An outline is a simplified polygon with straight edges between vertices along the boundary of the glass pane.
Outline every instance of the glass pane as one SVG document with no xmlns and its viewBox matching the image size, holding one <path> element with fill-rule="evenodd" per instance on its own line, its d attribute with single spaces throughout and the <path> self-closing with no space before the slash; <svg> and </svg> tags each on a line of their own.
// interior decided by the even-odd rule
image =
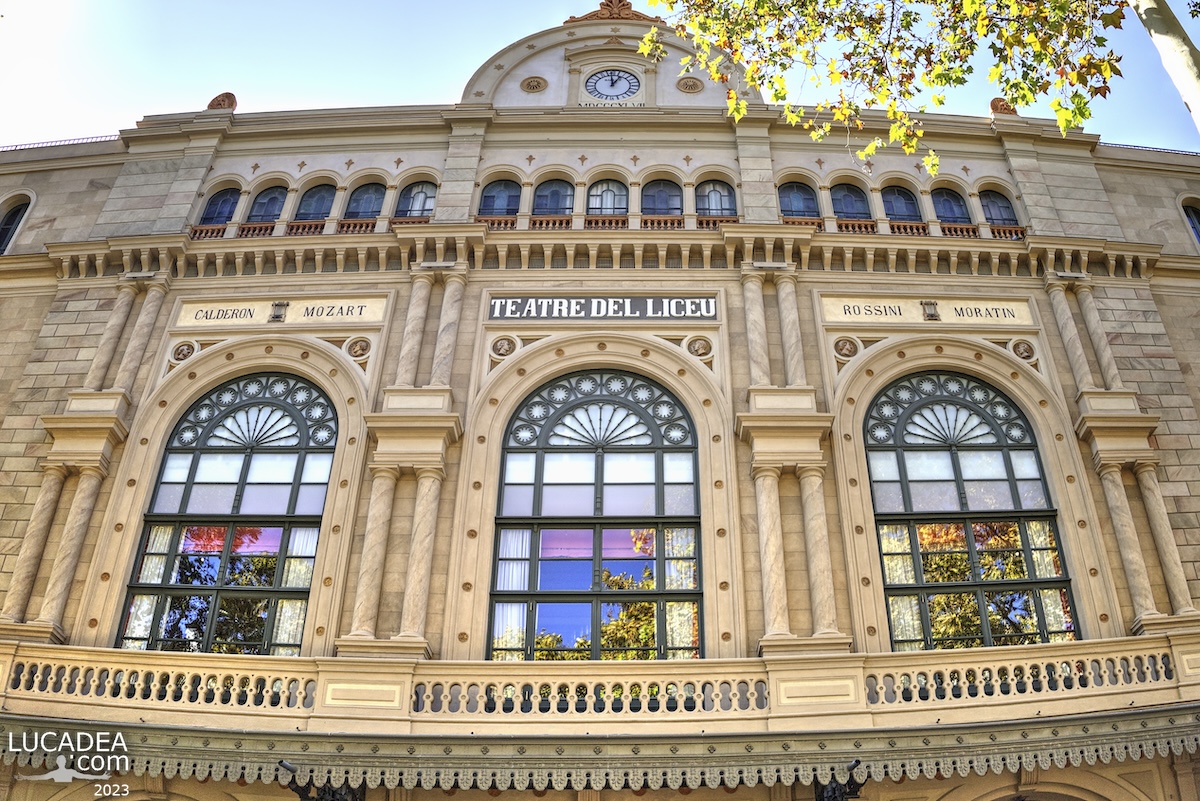
<svg viewBox="0 0 1200 801">
<path fill-rule="evenodd" d="M 558 559 L 567 558 L 586 559 L 590 560 L 593 552 L 593 531 L 589 529 L 543 529 L 540 538 L 540 558 L 545 559 Z"/>
<path fill-rule="evenodd" d="M 1016 580 L 1026 578 L 1027 573 L 1024 555 L 1022 551 L 989 551 L 980 553 L 980 577 L 984 580 Z"/>
<path fill-rule="evenodd" d="M 910 481 L 908 487 L 913 511 L 956 511 L 960 509 L 960 505 L 957 489 L 953 481 L 937 482 L 918 482 Z"/>
<path fill-rule="evenodd" d="M 236 490 L 236 485 L 223 484 L 219 485 L 197 485 L 192 486 L 187 506 L 188 513 L 227 514 L 231 512 Z"/>
<path fill-rule="evenodd" d="M 1066 591 L 1062 589 L 1044 589 L 1040 592 L 1047 630 L 1052 632 L 1059 631 L 1073 631 L 1074 628 Z"/>
<path fill-rule="evenodd" d="M 591 603 L 538 603 L 535 612 L 535 659 L 589 659 L 592 639 Z"/>
<path fill-rule="evenodd" d="M 282 527 L 240 526 L 235 528 L 231 549 L 231 553 L 242 554 L 276 554 L 280 551 L 282 536 Z"/>
<path fill-rule="evenodd" d="M 1062 576 L 1062 570 L 1061 561 L 1057 552 L 1052 550 L 1036 550 L 1032 553 L 1036 577 L 1041 578 L 1052 578 Z"/>
<path fill-rule="evenodd" d="M 690 484 L 686 485 L 669 485 L 664 486 L 664 515 L 691 515 L 696 513 L 696 502 L 694 486 Z"/>
<path fill-rule="evenodd" d="M 917 529 L 919 549 L 923 552 L 935 551 L 966 550 L 966 537 L 964 525 L 957 523 L 930 523 L 917 525 Z"/>
<path fill-rule="evenodd" d="M 523 649 L 525 645 L 525 603 L 499 603 L 495 605 L 492 635 L 493 639 L 492 648 L 516 648 Z"/>
<path fill-rule="evenodd" d="M 538 589 L 553 591 L 586 591 L 592 589 L 592 576 L 593 570 L 591 561 L 575 560 L 544 560 L 539 563 L 538 572 Z"/>
<path fill-rule="evenodd" d="M 531 531 L 527 529 L 505 529 L 500 532 L 499 556 L 503 558 L 528 558 L 530 554 Z"/>
<path fill-rule="evenodd" d="M 653 453 L 605 453 L 604 458 L 604 483 L 611 483 L 619 482 L 627 484 L 646 483 L 655 483 L 655 458 Z"/>
<path fill-rule="evenodd" d="M 157 583 L 161 582 L 165 571 L 166 559 L 165 555 L 146 555 L 143 560 L 137 581 L 144 583 Z"/>
<path fill-rule="evenodd" d="M 625 603 L 607 603 L 602 605 L 601 614 L 600 640 L 602 651 L 601 659 L 652 659 L 656 657 L 657 633 L 656 604 L 652 602 L 629 602 Z"/>
<path fill-rule="evenodd" d="M 907 525 L 896 525 L 880 525 L 878 529 L 881 552 L 888 554 L 902 553 L 906 554 L 911 552 L 911 543 L 909 530 Z"/>
<path fill-rule="evenodd" d="M 187 482 L 193 454 L 169 454 L 164 463 L 162 475 L 160 480 L 165 483 L 169 482 L 182 483 Z"/>
<path fill-rule="evenodd" d="M 964 490 L 966 495 L 968 510 L 987 510 L 1010 509 L 1014 508 L 1011 488 L 1007 480 L 1003 481 L 964 481 Z"/>
<path fill-rule="evenodd" d="M 915 569 L 911 555 L 889 555 L 884 557 L 885 582 L 890 585 L 903 585 L 916 583 Z"/>
<path fill-rule="evenodd" d="M 669 557 L 694 557 L 696 553 L 696 530 L 692 528 L 665 528 L 664 533 L 665 554 Z"/>
<path fill-rule="evenodd" d="M 590 484 L 594 482 L 595 476 L 595 453 L 576 453 L 548 453 L 544 456 L 543 479 L 546 484 Z"/>
<path fill-rule="evenodd" d="M 892 636 L 895 641 L 912 640 L 923 640 L 923 632 L 919 605 L 917 596 L 893 596 L 888 598 L 888 603 L 892 628 Z"/>
<path fill-rule="evenodd" d="M 948 648 L 982 647 L 982 621 L 976 595 L 972 593 L 956 593 L 952 594 L 932 594 L 928 596 L 929 616 L 935 647 Z"/>
<path fill-rule="evenodd" d="M 146 553 L 166 553 L 169 549 L 171 536 L 173 532 L 173 527 L 168 525 L 156 525 L 151 527 L 146 547 Z"/>
<path fill-rule="evenodd" d="M 1021 479 L 1029 479 L 1040 478 L 1040 471 L 1038 467 L 1036 452 L 1025 450 L 1013 450 L 1008 453 L 1012 462 L 1014 477 Z"/>
<path fill-rule="evenodd" d="M 259 644 L 263 642 L 269 600 L 259 597 L 224 597 L 220 602 L 214 629 L 214 640 L 219 641 Z"/>
<path fill-rule="evenodd" d="M 895 451 L 870 451 L 868 455 L 869 471 L 872 481 L 899 481 L 899 474 Z"/>
<path fill-rule="evenodd" d="M 306 613 L 307 601 L 300 599 L 283 599 L 278 602 L 275 620 L 275 629 L 273 641 L 279 643 L 301 643 L 303 629 Z"/>
<path fill-rule="evenodd" d="M 182 555 L 177 558 L 171 580 L 172 584 L 207 586 L 216 585 L 220 564 L 220 556 L 194 556 Z"/>
<path fill-rule="evenodd" d="M 1007 473 L 1002 451 L 972 451 L 964 450 L 959 452 L 959 462 L 964 479 L 1007 479 Z"/>
<path fill-rule="evenodd" d="M 601 581 L 601 588 L 607 590 L 652 590 L 656 588 L 655 573 L 655 562 L 651 560 L 604 560 L 602 564 Z"/>
<path fill-rule="evenodd" d="M 1032 593 L 1028 591 L 985 592 L 988 609 L 989 624 L 993 637 L 1000 637 L 1006 635 L 1038 633 L 1037 613 L 1034 604 Z"/>
<path fill-rule="evenodd" d="M 872 484 L 875 508 L 876 513 L 882 514 L 900 512 L 904 511 L 903 497 L 900 484 L 896 482 L 876 482 Z"/>
<path fill-rule="evenodd" d="M 1038 480 L 1023 480 L 1017 481 L 1017 489 L 1022 509 L 1045 509 L 1048 505 L 1042 481 Z"/>
<path fill-rule="evenodd" d="M 247 478 L 247 483 L 283 483 L 290 484 L 294 481 L 298 454 L 292 453 L 255 453 L 251 457 Z"/>
<path fill-rule="evenodd" d="M 666 577 L 664 589 L 671 590 L 692 590 L 698 588 L 696 562 L 692 560 L 678 559 L 667 559 L 666 564 Z"/>
<path fill-rule="evenodd" d="M 246 485 L 239 510 L 240 514 L 256 514 L 283 515 L 287 514 L 291 494 L 292 485 Z M 322 495 L 326 487 L 321 487 Z"/>
<path fill-rule="evenodd" d="M 501 505 L 501 514 L 509 516 L 528 516 L 532 514 L 533 502 L 533 486 L 506 486 L 503 490 Z"/>
<path fill-rule="evenodd" d="M 607 558 L 628 558 L 642 556 L 653 557 L 655 553 L 656 539 L 656 531 L 653 527 L 642 529 L 603 529 L 602 534 L 602 555 Z"/>
<path fill-rule="evenodd" d="M 295 527 L 291 531 L 289 536 L 288 555 L 293 556 L 315 556 L 319 529 L 314 527 Z"/>
<path fill-rule="evenodd" d="M 231 556 L 227 566 L 225 584 L 229 586 L 248 587 L 270 587 L 274 585 L 278 559 L 277 555 L 243 555 L 239 556 Z"/>
<path fill-rule="evenodd" d="M 585 516 L 589 517 L 593 515 L 595 506 L 594 489 L 592 485 L 565 485 L 555 486 L 547 485 L 543 487 L 541 514 L 548 516 Z"/>
<path fill-rule="evenodd" d="M 297 494 L 295 510 L 295 515 L 320 515 L 323 511 L 328 488 L 326 484 L 317 485 L 302 485 Z M 242 510 L 245 511 L 245 503 Z"/>
<path fill-rule="evenodd" d="M 698 613 L 698 602 L 667 602 L 666 607 L 666 614 L 667 644 L 668 648 L 698 648 L 699 642 Z"/>
<path fill-rule="evenodd" d="M 496 590 L 524 591 L 529 589 L 529 563 L 526 561 L 506 560 L 501 559 L 498 563 L 497 567 Z"/>
<path fill-rule="evenodd" d="M 311 453 L 306 455 L 300 481 L 307 483 L 326 483 L 329 477 L 333 458 L 333 454 L 327 453 Z"/>
<path fill-rule="evenodd" d="M 225 540 L 228 530 L 226 526 L 185 526 L 179 548 L 182 553 L 199 553 L 220 554 L 223 549 Z"/>
<path fill-rule="evenodd" d="M 954 474 L 951 455 L 948 451 L 907 451 L 904 455 L 907 474 L 910 481 L 918 479 L 925 480 L 954 479 Z"/>
<path fill-rule="evenodd" d="M 146 638 L 150 636 L 152 621 L 157 598 L 152 595 L 139 595 L 133 597 L 131 601 L 125 633 L 125 638 Z"/>
<path fill-rule="evenodd" d="M 655 485 L 649 485 L 605 485 L 604 490 L 603 514 L 628 516 L 635 515 L 655 515 Z"/>
<path fill-rule="evenodd" d="M 536 454 L 530 453 L 522 454 L 507 454 L 505 461 L 505 483 L 512 484 L 532 484 L 534 480 L 534 473 L 536 458 Z"/>
<path fill-rule="evenodd" d="M 313 558 L 290 558 L 285 561 L 284 573 L 281 586 L 287 588 L 310 588 L 313 571 Z"/>
<path fill-rule="evenodd" d="M 664 481 L 672 483 L 692 483 L 694 479 L 694 456 L 690 453 L 665 453 L 663 457 L 664 471 Z"/>
<path fill-rule="evenodd" d="M 1021 549 L 1022 543 L 1018 522 L 1013 521 L 991 521 L 972 524 L 972 535 L 977 549 L 981 551 L 988 550 L 1002 550 Z"/>
<path fill-rule="evenodd" d="M 1056 548 L 1056 543 L 1052 529 L 1049 521 L 1039 520 L 1030 520 L 1025 523 L 1026 531 L 1030 543 L 1033 548 Z"/>
<path fill-rule="evenodd" d="M 972 572 L 968 554 L 957 552 L 943 552 L 922 555 L 923 576 L 926 583 L 933 583 L 964 582 L 972 579 Z"/>
<path fill-rule="evenodd" d="M 160 623 L 160 637 L 169 640 L 177 640 L 198 641 L 203 638 L 212 599 L 207 594 L 198 596 L 173 596 L 168 599 L 167 606 Z M 185 647 L 168 650 L 192 650 Z"/>
<path fill-rule="evenodd" d="M 199 456 L 195 479 L 198 483 L 235 483 L 239 481 L 244 458 L 244 454 L 230 453 L 204 453 Z"/>
<path fill-rule="evenodd" d="M 183 485 L 175 485 L 161 484 L 158 489 L 152 511 L 158 513 L 173 513 L 178 512 L 180 503 L 182 499 L 184 487 Z"/>
</svg>

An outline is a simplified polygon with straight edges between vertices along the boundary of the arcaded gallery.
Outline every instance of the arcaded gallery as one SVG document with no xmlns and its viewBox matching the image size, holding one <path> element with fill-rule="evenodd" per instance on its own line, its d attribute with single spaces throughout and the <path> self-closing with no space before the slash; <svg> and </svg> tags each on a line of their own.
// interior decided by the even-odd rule
<svg viewBox="0 0 1200 801">
<path fill-rule="evenodd" d="M 893 147 L 862 163 L 844 145 L 816 143 L 761 101 L 734 124 L 722 88 L 675 69 L 687 43 L 671 36 L 662 66 L 635 52 L 652 20 L 620 0 L 607 0 L 486 59 L 452 105 L 243 114 L 228 93 L 199 110 L 145 117 L 109 138 L 0 148 L 0 800 L 68 801 L 117 796 L 142 801 L 672 800 L 693 793 L 702 801 L 1192 801 L 1200 788 L 1200 155 L 1117 146 L 981 99 L 979 117 L 928 116 L 925 140 L 942 155 L 937 176 Z"/>
</svg>

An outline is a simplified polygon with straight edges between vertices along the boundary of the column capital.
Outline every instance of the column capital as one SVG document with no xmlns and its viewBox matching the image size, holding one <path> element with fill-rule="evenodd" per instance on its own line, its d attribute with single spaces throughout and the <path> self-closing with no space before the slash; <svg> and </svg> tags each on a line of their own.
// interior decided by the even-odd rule
<svg viewBox="0 0 1200 801">
<path fill-rule="evenodd" d="M 67 477 L 71 472 L 69 467 L 62 463 L 43 463 L 42 467 L 43 473 L 50 474 L 56 474 L 63 478 Z"/>
<path fill-rule="evenodd" d="M 124 278 L 123 277 L 117 287 L 118 294 L 127 293 L 135 295 L 139 292 L 141 288 L 138 282 Z"/>
<path fill-rule="evenodd" d="M 155 292 L 165 296 L 169 290 L 168 282 L 165 278 L 161 280 L 153 280 L 145 283 L 144 288 L 147 293 Z"/>
<path fill-rule="evenodd" d="M 765 274 L 756 268 L 751 268 L 743 267 L 741 278 L 743 285 L 754 283 L 761 285 L 765 283 Z"/>
<path fill-rule="evenodd" d="M 1156 475 L 1158 461 L 1149 459 L 1141 459 L 1134 462 L 1133 467 L 1133 472 L 1137 475 L 1149 472 Z"/>
<path fill-rule="evenodd" d="M 802 479 L 811 476 L 823 479 L 825 474 L 825 465 L 823 464 L 798 464 L 795 469 L 796 478 Z"/>
<path fill-rule="evenodd" d="M 1076 295 L 1087 294 L 1091 294 L 1093 289 L 1089 281 L 1082 280 L 1076 280 L 1071 283 L 1071 287 Z"/>
<path fill-rule="evenodd" d="M 752 466 L 751 474 L 753 479 L 756 480 L 761 477 L 769 477 L 777 479 L 782 475 L 782 465 L 776 464 L 756 464 Z"/>
<path fill-rule="evenodd" d="M 798 281 L 798 277 L 794 271 L 794 268 L 790 268 L 772 271 L 773 282 L 778 286 L 782 284 L 788 284 L 796 287 Z"/>
<path fill-rule="evenodd" d="M 1101 476 L 1112 473 L 1120 474 L 1123 468 L 1122 463 L 1107 461 L 1102 462 L 1098 462 L 1096 466 L 1097 473 Z"/>
<path fill-rule="evenodd" d="M 108 475 L 108 471 L 106 467 L 99 464 L 85 464 L 77 466 L 78 471 L 81 477 L 93 475 L 102 480 Z"/>
<path fill-rule="evenodd" d="M 370 463 L 368 467 L 373 478 L 388 477 L 394 481 L 398 481 L 401 471 L 398 465 L 387 463 Z"/>
<path fill-rule="evenodd" d="M 448 286 L 453 283 L 459 283 L 465 286 L 467 282 L 467 276 L 466 271 L 459 271 L 442 271 L 441 275 L 443 283 Z"/>
<path fill-rule="evenodd" d="M 413 468 L 418 481 L 428 478 L 433 478 L 440 482 L 445 479 L 445 472 L 444 467 L 432 465 L 418 465 Z"/>
</svg>

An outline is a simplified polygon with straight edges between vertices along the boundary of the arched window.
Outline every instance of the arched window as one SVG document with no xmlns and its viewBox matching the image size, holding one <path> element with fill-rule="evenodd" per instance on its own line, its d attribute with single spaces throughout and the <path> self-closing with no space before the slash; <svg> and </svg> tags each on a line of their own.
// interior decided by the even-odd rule
<svg viewBox="0 0 1200 801">
<path fill-rule="evenodd" d="M 492 596 L 490 659 L 499 660 L 587 660 L 691 659 L 701 656 L 700 595 L 696 438 L 693 424 L 678 400 L 656 383 L 624 371 L 598 370 L 569 374 L 545 385 L 522 401 L 505 435 Z"/>
<path fill-rule="evenodd" d="M 26 200 L 17 204 L 4 213 L 0 220 L 0 255 L 6 253 L 15 233 L 30 205 Z"/>
<path fill-rule="evenodd" d="M 967 205 L 962 196 L 954 190 L 942 187 L 932 190 L 931 196 L 938 219 L 941 223 L 958 224 L 970 224 L 971 220 Z"/>
<path fill-rule="evenodd" d="M 534 195 L 533 215 L 567 215 L 572 213 L 574 189 L 573 185 L 563 180 L 550 180 L 537 185 Z"/>
<path fill-rule="evenodd" d="M 1011 645 L 1070 640 L 1077 638 L 1067 573 L 1050 498 L 1032 429 L 1021 410 L 1003 393 L 971 376 L 939 371 L 906 376 L 879 393 L 871 404 L 865 424 L 868 463 L 893 647 L 898 651 Z"/>
<path fill-rule="evenodd" d="M 886 216 L 890 220 L 900 222 L 922 222 L 922 217 L 917 198 L 906 188 L 898 186 L 891 186 L 881 189 L 881 196 Z"/>
<path fill-rule="evenodd" d="M 656 180 L 644 185 L 642 192 L 641 212 L 646 215 L 657 216 L 677 216 L 682 214 L 682 192 L 678 184 L 667 180 Z"/>
<path fill-rule="evenodd" d="M 288 191 L 282 186 L 273 186 L 260 192 L 253 201 L 247 221 L 252 223 L 273 222 L 277 221 L 281 213 Z"/>
<path fill-rule="evenodd" d="M 1196 239 L 1200 242 L 1200 208 L 1190 205 L 1185 205 L 1183 208 L 1189 224 Z M 2 229 L 0 227 L 0 244 L 3 244 Z M 0 253 L 4 249 L 0 247 Z"/>
<path fill-rule="evenodd" d="M 779 187 L 778 191 L 781 214 L 785 217 L 794 217 L 815 218 L 820 216 L 819 204 L 815 190 L 804 184 L 796 182 L 790 182 Z"/>
<path fill-rule="evenodd" d="M 507 180 L 499 180 L 488 184 L 482 192 L 479 210 L 479 214 L 485 216 L 512 216 L 517 214 L 520 202 L 521 186 L 515 182 Z"/>
<path fill-rule="evenodd" d="M 986 190 L 979 193 L 979 197 L 985 218 L 989 224 L 1001 226 L 1018 226 L 1019 224 L 1014 208 L 1009 198 L 998 192 L 991 190 Z"/>
<path fill-rule="evenodd" d="M 272 372 L 236 379 L 218 387 L 193 404 L 172 432 L 145 522 L 140 553 L 130 585 L 123 631 L 117 645 L 122 648 L 248 654 L 297 655 L 301 644 L 321 520 L 337 436 L 337 421 L 331 401 L 311 383 L 296 376 Z"/>
<path fill-rule="evenodd" d="M 302 221 L 324 220 L 329 217 L 336 190 L 331 183 L 310 188 L 301 198 L 295 220 Z"/>
<path fill-rule="evenodd" d="M 398 199 L 395 217 L 428 217 L 432 215 L 435 205 L 437 189 L 436 185 L 430 182 L 423 181 L 407 185 L 401 192 Z"/>
<path fill-rule="evenodd" d="M 222 225 L 228 223 L 233 217 L 240 195 L 240 190 L 236 188 L 227 188 L 212 195 L 209 200 L 199 223 L 201 225 Z"/>
<path fill-rule="evenodd" d="M 868 219 L 872 218 L 867 197 L 863 190 L 851 184 L 841 184 L 833 186 L 830 190 L 830 195 L 835 216 L 839 219 Z"/>
<path fill-rule="evenodd" d="M 358 187 L 351 193 L 344 215 L 345 219 L 373 219 L 379 217 L 382 207 L 386 187 L 380 183 L 372 183 Z"/>
<path fill-rule="evenodd" d="M 589 188 L 587 214 L 592 215 L 626 215 L 628 211 L 628 188 L 618 180 L 603 180 L 595 183 Z"/>
<path fill-rule="evenodd" d="M 711 179 L 700 184 L 696 188 L 696 210 L 698 215 L 705 216 L 736 216 L 737 213 L 735 195 L 733 188 L 725 182 Z"/>
</svg>

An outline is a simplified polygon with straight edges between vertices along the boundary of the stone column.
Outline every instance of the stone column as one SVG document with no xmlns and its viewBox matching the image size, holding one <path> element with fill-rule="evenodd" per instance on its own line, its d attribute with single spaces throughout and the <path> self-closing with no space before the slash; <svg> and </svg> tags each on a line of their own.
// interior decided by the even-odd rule
<svg viewBox="0 0 1200 801">
<path fill-rule="evenodd" d="M 462 303 L 466 281 L 466 275 L 459 273 L 449 273 L 444 278 L 445 289 L 442 302 L 437 338 L 429 382 L 429 386 L 445 387 L 449 386 L 458 334 Z"/>
<path fill-rule="evenodd" d="M 130 313 L 137 291 L 136 285 L 132 283 L 121 283 L 118 287 L 116 301 L 107 321 L 95 354 L 83 384 L 84 389 L 97 391 L 102 389 L 104 380 L 115 354 L 115 351 Z"/>
<path fill-rule="evenodd" d="M 0 620 L 23 623 L 36 577 L 41 564 L 48 536 L 68 470 L 64 465 L 43 465 L 43 476 L 39 493 L 23 538 L 0 616 Z"/>
<path fill-rule="evenodd" d="M 113 388 L 127 392 L 131 391 L 164 300 L 168 287 L 163 283 L 152 283 L 147 287 L 144 301 L 120 364 Z"/>
<path fill-rule="evenodd" d="M 1150 462 L 1137 462 L 1134 468 L 1152 534 L 1154 539 L 1174 614 L 1195 613 L 1196 609 L 1193 604 L 1173 531 L 1164 502 L 1156 473 L 1156 465 Z"/>
<path fill-rule="evenodd" d="M 401 387 L 414 387 L 427 316 L 432 284 L 435 276 L 431 273 L 421 272 L 414 275 L 412 279 L 412 286 L 394 384 Z"/>
<path fill-rule="evenodd" d="M 757 510 L 761 575 L 764 610 L 765 637 L 778 636 L 791 636 L 788 615 L 786 581 L 783 554 L 781 517 L 778 490 L 780 467 L 759 465 L 753 468 Z"/>
<path fill-rule="evenodd" d="M 824 468 L 815 464 L 797 467 L 797 473 L 800 483 L 809 587 L 812 611 L 813 637 L 840 633 L 837 624 L 835 594 L 832 577 L 833 573 L 823 487 Z"/>
<path fill-rule="evenodd" d="M 742 279 L 745 311 L 747 342 L 750 370 L 750 386 L 770 386 L 770 372 L 767 351 L 767 338 L 763 294 L 763 274 L 754 272 L 743 272 Z"/>
<path fill-rule="evenodd" d="M 58 628 L 62 625 L 63 616 L 102 482 L 106 472 L 96 464 L 80 467 L 80 476 L 52 569 L 39 615 L 35 622 Z"/>
<path fill-rule="evenodd" d="M 441 489 L 444 473 L 440 467 L 422 467 L 417 469 L 418 484 L 413 517 L 411 542 L 399 637 L 406 638 L 424 638 L 429 596 L 433 551 Z"/>
<path fill-rule="evenodd" d="M 807 384 L 796 290 L 797 276 L 790 274 L 777 274 L 775 280 L 782 338 L 786 386 L 802 386 Z"/>
<path fill-rule="evenodd" d="M 1066 298 L 1065 289 L 1063 283 L 1051 281 L 1046 286 L 1054 316 L 1064 343 L 1073 376 L 1080 391 L 1096 389 L 1093 379 L 1078 333 L 1076 324 Z"/>
<path fill-rule="evenodd" d="M 392 465 L 374 465 L 370 466 L 373 478 L 357 582 L 350 637 L 375 638 L 380 598 L 393 511 L 395 489 L 399 476 L 399 469 Z"/>
<path fill-rule="evenodd" d="M 1099 471 L 1105 497 L 1111 518 L 1128 584 L 1135 616 L 1139 618 L 1160 615 L 1154 603 L 1147 571 L 1122 480 L 1122 469 L 1118 464 L 1106 463 L 1100 466 Z"/>
<path fill-rule="evenodd" d="M 1074 289 L 1091 343 L 1102 373 L 1106 390 L 1121 390 L 1125 389 L 1100 317 L 1095 302 L 1092 287 L 1085 284 L 1076 284 Z"/>
</svg>

